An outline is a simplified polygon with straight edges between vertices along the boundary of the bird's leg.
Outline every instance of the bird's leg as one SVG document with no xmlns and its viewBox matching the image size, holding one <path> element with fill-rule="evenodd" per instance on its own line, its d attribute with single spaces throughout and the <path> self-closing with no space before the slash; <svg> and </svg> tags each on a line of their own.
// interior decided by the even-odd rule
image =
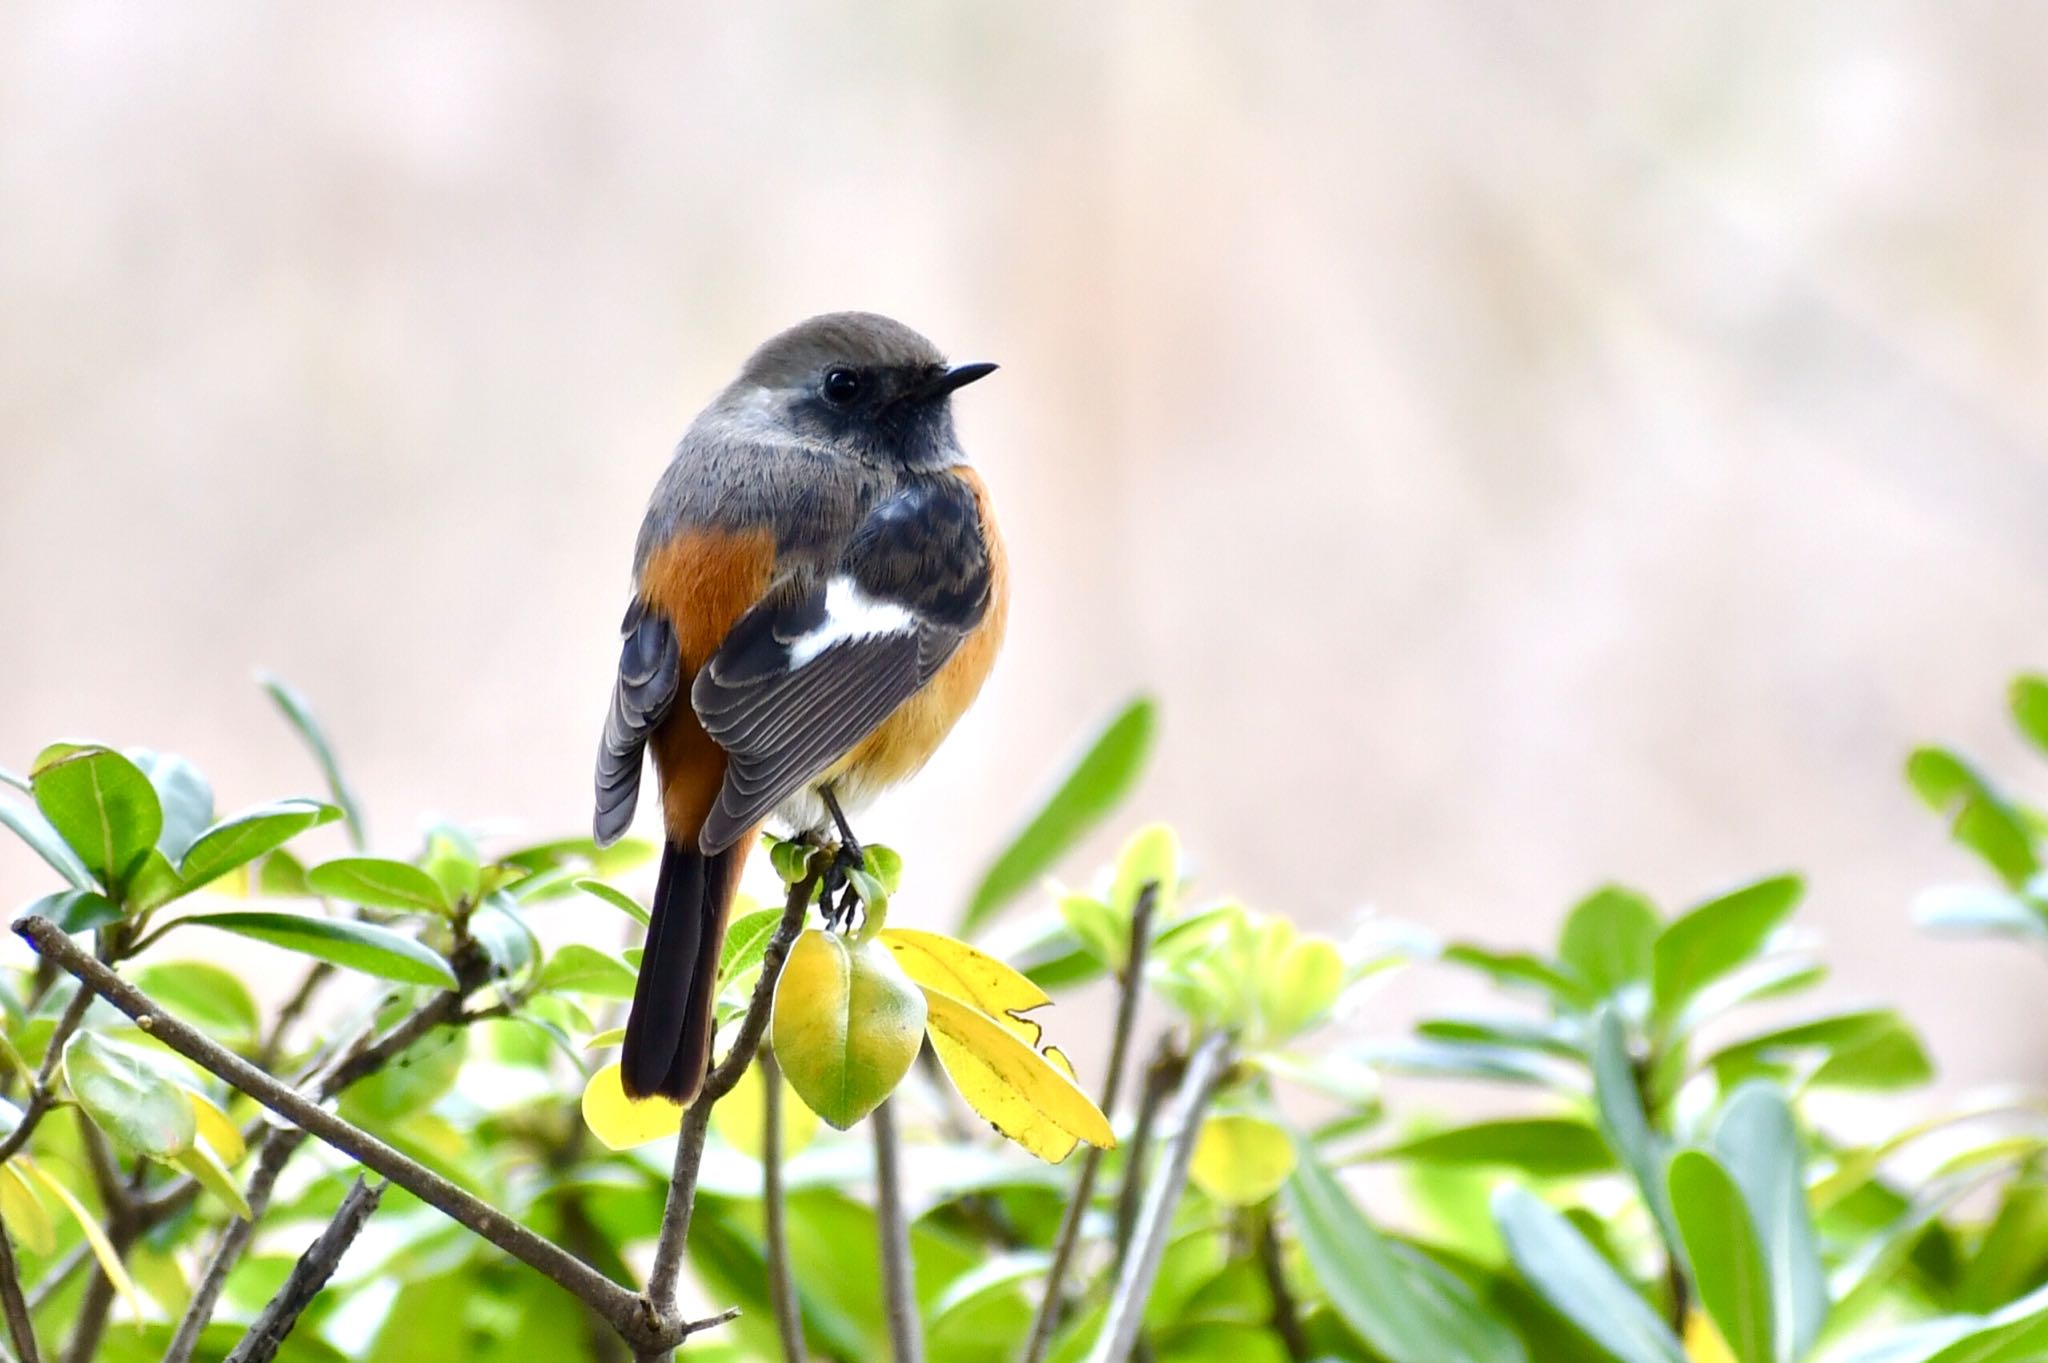
<svg viewBox="0 0 2048 1363">
<path fill-rule="evenodd" d="M 837 800 L 833 787 L 829 782 L 818 787 L 818 794 L 836 826 L 840 841 L 826 874 L 826 885 L 840 890 L 837 908 L 827 907 L 827 920 L 843 925 L 851 922 L 854 904 L 859 896 L 845 873 L 866 869 L 862 848 Z"/>
</svg>

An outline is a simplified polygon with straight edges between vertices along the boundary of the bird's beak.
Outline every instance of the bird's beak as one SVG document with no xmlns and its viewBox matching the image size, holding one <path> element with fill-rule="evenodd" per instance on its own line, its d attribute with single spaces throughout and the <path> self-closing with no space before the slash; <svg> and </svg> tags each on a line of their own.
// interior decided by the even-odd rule
<svg viewBox="0 0 2048 1363">
<path fill-rule="evenodd" d="M 919 397 L 928 401 L 935 401 L 958 389 L 987 376 L 999 367 L 993 363 L 982 362 L 954 366 L 937 375 L 918 392 Z"/>
</svg>

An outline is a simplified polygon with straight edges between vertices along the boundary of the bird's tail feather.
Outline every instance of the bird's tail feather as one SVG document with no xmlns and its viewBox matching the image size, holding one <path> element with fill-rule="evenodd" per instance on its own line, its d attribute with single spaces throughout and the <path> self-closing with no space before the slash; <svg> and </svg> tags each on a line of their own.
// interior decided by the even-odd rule
<svg viewBox="0 0 2048 1363">
<path fill-rule="evenodd" d="M 633 1097 L 660 1095 L 684 1104 L 693 1098 L 709 1067 L 718 966 L 727 917 L 745 857 L 746 841 L 709 856 L 671 838 L 665 845 L 633 1001 L 628 1016 L 621 1060 L 623 1089 Z"/>
</svg>

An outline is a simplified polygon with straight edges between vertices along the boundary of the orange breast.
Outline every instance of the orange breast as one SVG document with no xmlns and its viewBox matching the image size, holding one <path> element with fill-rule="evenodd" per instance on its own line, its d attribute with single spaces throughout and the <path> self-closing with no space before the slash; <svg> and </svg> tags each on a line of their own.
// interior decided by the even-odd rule
<svg viewBox="0 0 2048 1363">
<path fill-rule="evenodd" d="M 989 558 L 990 596 L 986 615 L 925 687 L 898 708 L 884 723 L 833 766 L 828 775 L 869 791 L 896 784 L 921 768 L 976 697 L 993 666 L 1006 629 L 1009 598 L 1007 554 L 991 506 L 987 486 L 976 471 L 963 467 L 956 474 L 972 489 Z"/>
<path fill-rule="evenodd" d="M 692 530 L 682 532 L 650 556 L 641 573 L 640 595 L 672 620 L 678 642 L 685 688 L 667 719 L 652 737 L 651 747 L 660 778 L 665 827 L 669 837 L 692 844 L 717 795 L 725 773 L 726 755 L 703 730 L 688 699 L 688 682 L 718 648 L 740 617 L 760 599 L 768 587 L 776 555 L 773 533 L 763 528 L 748 531 Z"/>
</svg>

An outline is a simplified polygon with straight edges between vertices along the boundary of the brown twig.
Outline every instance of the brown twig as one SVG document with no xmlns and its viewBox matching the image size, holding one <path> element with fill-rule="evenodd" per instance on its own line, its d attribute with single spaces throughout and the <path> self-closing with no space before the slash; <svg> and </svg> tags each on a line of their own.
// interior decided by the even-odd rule
<svg viewBox="0 0 2048 1363">
<path fill-rule="evenodd" d="M 4 1163 L 25 1146 L 54 1099 L 53 1081 L 66 1044 L 92 1002 L 92 991 L 80 987 L 61 1015 L 51 1034 L 31 1092 L 27 1095 L 23 1112 L 15 1127 L 0 1143 L 0 1163 Z"/>
<path fill-rule="evenodd" d="M 1075 1189 L 1058 1232 L 1040 1303 L 1033 1319 L 1023 1363 L 1041 1363 L 1063 1311 L 1065 1281 L 1079 1237 L 1080 1228 L 1090 1209 L 1104 1151 L 1092 1145 L 1086 1150 Z M 1144 884 L 1134 904 L 1125 965 L 1119 980 L 1119 1001 L 1108 1071 L 1103 1088 L 1101 1110 L 1111 1118 L 1121 1091 L 1123 1074 L 1142 993 L 1143 973 L 1160 885 L 1155 881 Z"/>
<path fill-rule="evenodd" d="M 1120 1188 L 1115 1214 L 1113 1268 L 1121 1270 L 1137 1220 L 1151 1138 L 1160 1106 L 1177 1081 L 1183 1065 L 1172 1032 L 1162 1033 L 1147 1069 L 1131 1138 L 1126 1149 L 1123 1183 Z"/>
<path fill-rule="evenodd" d="M 4 1308 L 5 1322 L 18 1363 L 40 1363 L 40 1355 L 28 1306 L 24 1297 L 18 1266 L 10 1235 L 0 1227 L 0 1308 Z"/>
<path fill-rule="evenodd" d="M 1309 1363 L 1315 1352 L 1303 1326 L 1298 1303 L 1287 1281 L 1280 1243 L 1270 1208 L 1261 1213 L 1255 1212 L 1257 1223 L 1255 1246 L 1256 1256 L 1272 1302 L 1271 1323 L 1292 1363 Z"/>
<path fill-rule="evenodd" d="M 223 1228 L 164 1357 L 163 1363 L 190 1363 L 203 1329 L 211 1320 L 227 1278 L 253 1239 L 255 1223 L 266 1212 L 278 1178 L 306 1138 L 303 1132 L 263 1128 L 252 1144 L 261 1146 L 258 1160 L 244 1193 L 251 1217 L 232 1220 Z M 461 1016 L 465 998 L 488 977 L 488 965 L 477 951 L 457 950 L 457 988 L 441 992 L 378 1037 L 366 1033 L 343 1049 L 342 1057 L 313 1082 L 311 1093 L 319 1100 L 326 1101 L 389 1064 L 437 1026 Z M 158 1201 L 169 1201 L 169 1190 Z"/>
<path fill-rule="evenodd" d="M 301 1256 L 285 1281 L 223 1363 L 270 1363 L 305 1309 L 328 1282 L 347 1250 L 380 1201 L 384 1185 L 371 1186 L 358 1176 L 329 1224 Z"/>
<path fill-rule="evenodd" d="M 895 1363 L 923 1363 L 923 1348 L 907 1222 L 904 1212 L 900 1168 L 900 1151 L 892 1100 L 884 1100 L 870 1115 L 876 1163 L 877 1225 L 887 1324 Z"/>
<path fill-rule="evenodd" d="M 807 1363 L 800 1307 L 789 1258 L 782 1174 L 782 1136 L 781 1123 L 783 1078 L 772 1045 L 762 1045 L 757 1056 L 763 1084 L 763 1192 L 766 1263 L 769 1291 L 785 1363 Z"/>
<path fill-rule="evenodd" d="M 168 1013 L 77 946 L 60 928 L 45 918 L 31 914 L 16 921 L 13 928 L 31 944 L 166 1045 L 311 1134 L 413 1194 L 600 1310 L 631 1343 L 647 1340 L 642 1299 L 538 1234 L 223 1048 Z"/>
<path fill-rule="evenodd" d="M 782 919 L 763 956 L 760 975 L 731 1049 L 709 1074 L 683 1120 L 672 1170 L 671 1183 L 646 1292 L 639 1300 L 641 1333 L 653 1346 L 640 1346 L 642 1361 L 666 1358 L 694 1327 L 678 1324 L 675 1303 L 711 1108 L 732 1089 L 752 1061 L 768 1024 L 776 984 L 789 951 L 802 928 L 822 873 L 814 870 L 790 888 Z"/>
<path fill-rule="evenodd" d="M 1175 1129 L 1166 1149 L 1166 1157 L 1148 1184 L 1134 1237 L 1111 1295 L 1108 1313 L 1088 1363 L 1124 1363 L 1137 1340 L 1144 1309 L 1159 1270 L 1174 1211 L 1186 1183 L 1190 1161 L 1208 1103 L 1228 1064 L 1232 1041 L 1226 1033 L 1209 1033 L 1192 1055 L 1178 1090 Z"/>
</svg>

